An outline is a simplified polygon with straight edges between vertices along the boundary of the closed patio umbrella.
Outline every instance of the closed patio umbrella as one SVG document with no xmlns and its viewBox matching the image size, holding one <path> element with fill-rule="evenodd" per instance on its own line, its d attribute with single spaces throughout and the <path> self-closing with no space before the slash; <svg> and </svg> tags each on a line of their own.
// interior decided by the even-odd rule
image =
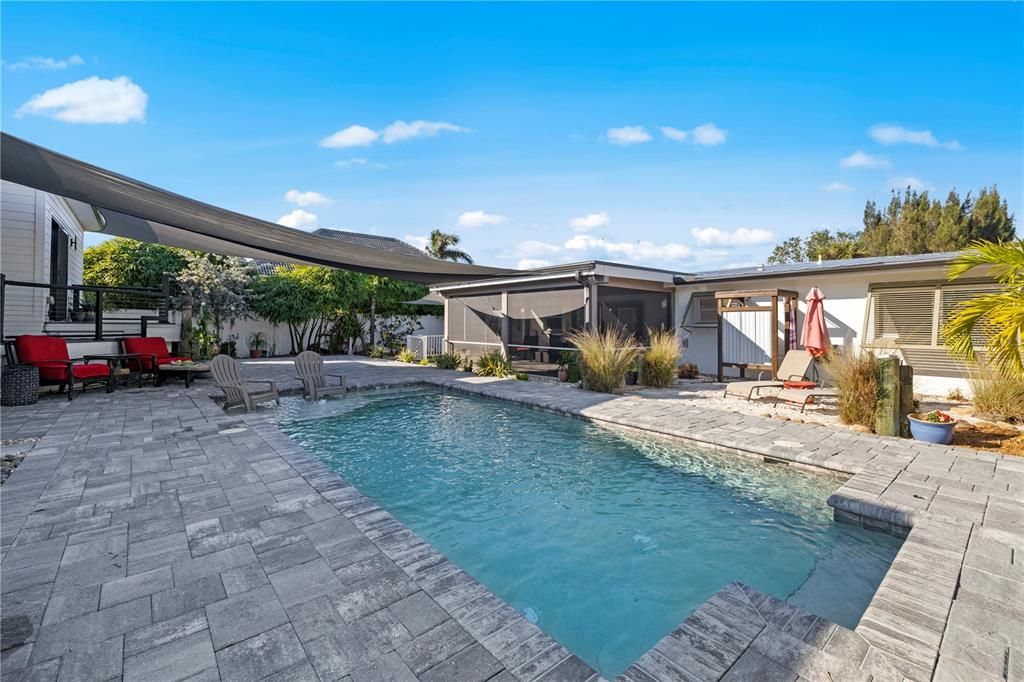
<svg viewBox="0 0 1024 682">
<path fill-rule="evenodd" d="M 829 349 L 831 345 L 825 321 L 825 317 L 823 304 L 825 296 L 819 288 L 813 286 L 805 298 L 807 305 L 807 311 L 801 336 L 801 343 L 812 356 L 817 357 L 824 355 Z"/>
</svg>

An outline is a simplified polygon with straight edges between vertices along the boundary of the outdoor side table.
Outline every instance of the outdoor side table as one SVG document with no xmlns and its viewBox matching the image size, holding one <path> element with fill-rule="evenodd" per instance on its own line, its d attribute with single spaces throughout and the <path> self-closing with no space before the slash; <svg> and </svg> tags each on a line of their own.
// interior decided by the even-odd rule
<svg viewBox="0 0 1024 682">
<path fill-rule="evenodd" d="M 134 353 L 111 353 L 109 354 L 91 354 L 82 357 L 85 360 L 101 360 L 106 361 L 111 371 L 111 379 L 116 385 L 117 379 L 123 379 L 124 385 L 127 386 L 133 373 L 136 376 L 137 386 L 142 387 L 142 371 L 132 371 L 130 360 L 144 357 L 140 354 Z M 141 368 L 141 364 L 136 362 L 136 367 Z"/>
<path fill-rule="evenodd" d="M 189 365 L 161 364 L 158 367 L 159 371 L 164 375 L 177 374 L 183 376 L 186 389 L 190 386 L 192 380 L 195 374 L 209 372 L 210 368 L 207 364 L 199 363 L 194 363 Z"/>
<path fill-rule="evenodd" d="M 0 394 L 0 406 L 14 406 L 34 404 L 38 401 L 39 377 L 38 367 L 30 365 L 15 365 L 4 367 L 2 371 Z"/>
</svg>

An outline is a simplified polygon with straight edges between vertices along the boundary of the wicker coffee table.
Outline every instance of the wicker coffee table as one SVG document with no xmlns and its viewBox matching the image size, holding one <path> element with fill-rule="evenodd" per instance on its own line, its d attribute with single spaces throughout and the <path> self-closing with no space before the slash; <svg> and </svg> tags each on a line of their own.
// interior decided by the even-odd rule
<svg viewBox="0 0 1024 682">
<path fill-rule="evenodd" d="M 165 376 L 170 375 L 182 375 L 187 389 L 190 385 L 195 374 L 210 372 L 209 365 L 202 363 L 185 364 L 160 364 L 158 368 L 161 374 Z"/>
</svg>

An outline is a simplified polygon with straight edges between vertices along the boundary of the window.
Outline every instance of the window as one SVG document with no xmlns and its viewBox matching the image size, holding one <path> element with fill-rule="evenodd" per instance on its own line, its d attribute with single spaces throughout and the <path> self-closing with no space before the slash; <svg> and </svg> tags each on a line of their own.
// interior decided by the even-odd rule
<svg viewBox="0 0 1024 682">
<path fill-rule="evenodd" d="M 940 284 L 928 286 L 888 286 L 872 288 L 869 294 L 866 331 L 868 344 L 877 347 L 924 347 L 939 348 L 944 346 L 942 327 L 956 309 L 958 305 L 980 294 L 998 291 L 998 285 L 991 283 L 973 283 L 969 284 Z M 976 347 L 984 346 L 985 329 L 982 325 L 973 332 Z"/>
<path fill-rule="evenodd" d="M 448 337 L 451 342 L 481 345 L 501 345 L 501 294 L 491 294 L 491 295 L 456 297 L 448 299 Z"/>
<path fill-rule="evenodd" d="M 566 289 L 508 293 L 509 343 L 514 346 L 549 347 L 562 348 L 570 346 L 565 337 L 570 331 L 583 329 L 585 322 L 585 306 L 584 289 L 580 287 Z"/>
<path fill-rule="evenodd" d="M 717 306 L 713 292 L 698 292 L 692 294 L 688 302 L 683 318 L 683 327 L 717 327 Z"/>
<path fill-rule="evenodd" d="M 659 292 L 603 286 L 598 288 L 599 325 L 602 330 L 611 327 L 617 327 L 634 336 L 642 343 L 646 343 L 649 339 L 648 329 L 671 328 L 672 322 L 672 312 L 670 308 L 671 294 Z"/>
</svg>

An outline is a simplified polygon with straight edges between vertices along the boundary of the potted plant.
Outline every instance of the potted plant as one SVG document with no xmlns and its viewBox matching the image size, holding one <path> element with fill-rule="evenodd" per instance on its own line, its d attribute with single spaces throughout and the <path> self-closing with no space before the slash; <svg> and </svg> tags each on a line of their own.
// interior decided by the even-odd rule
<svg viewBox="0 0 1024 682">
<path fill-rule="evenodd" d="M 911 434 L 914 439 L 926 442 L 940 444 L 948 444 L 952 441 L 957 421 L 949 414 L 939 410 L 933 410 L 926 413 L 918 413 L 908 415 Z"/>
<path fill-rule="evenodd" d="M 561 351 L 556 362 L 558 368 L 557 373 L 559 382 L 566 383 L 569 379 L 569 368 L 571 365 L 576 363 L 575 353 L 568 351 Z"/>
<path fill-rule="evenodd" d="M 640 360 L 637 359 L 629 370 L 625 373 L 625 384 L 630 386 L 638 384 L 640 372 Z"/>
<path fill-rule="evenodd" d="M 264 334 L 259 331 L 254 331 L 249 336 L 247 340 L 250 356 L 252 358 L 261 358 L 263 354 L 263 350 L 266 345 L 266 340 Z"/>
</svg>

